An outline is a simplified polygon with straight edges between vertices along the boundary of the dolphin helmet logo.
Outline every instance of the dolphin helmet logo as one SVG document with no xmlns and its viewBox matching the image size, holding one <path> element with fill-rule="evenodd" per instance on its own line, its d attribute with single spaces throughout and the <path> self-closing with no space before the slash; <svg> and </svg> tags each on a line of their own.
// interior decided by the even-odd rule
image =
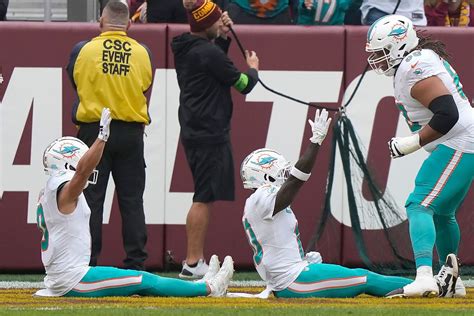
<svg viewBox="0 0 474 316">
<path fill-rule="evenodd" d="M 75 156 L 77 151 L 81 149 L 80 148 L 70 144 L 68 144 L 66 145 L 61 147 L 60 150 L 53 149 L 53 151 L 65 157 L 69 158 Z"/>
<path fill-rule="evenodd" d="M 407 32 L 408 30 L 404 25 L 400 24 L 395 24 L 392 29 L 388 35 L 399 41 L 402 40 L 407 37 Z"/>
<path fill-rule="evenodd" d="M 267 169 L 271 168 L 276 160 L 277 160 L 277 158 L 270 156 L 266 154 L 263 154 L 257 158 L 257 162 L 250 162 L 262 168 Z"/>
</svg>

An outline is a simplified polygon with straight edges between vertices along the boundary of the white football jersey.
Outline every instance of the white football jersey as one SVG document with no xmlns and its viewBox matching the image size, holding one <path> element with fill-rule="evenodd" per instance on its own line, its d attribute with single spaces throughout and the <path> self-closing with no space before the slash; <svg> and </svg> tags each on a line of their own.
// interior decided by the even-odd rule
<svg viewBox="0 0 474 316">
<path fill-rule="evenodd" d="M 404 116 L 412 132 L 415 133 L 428 124 L 434 114 L 411 96 L 411 89 L 417 82 L 432 76 L 437 76 L 444 84 L 455 100 L 459 114 L 459 119 L 451 130 L 440 138 L 424 146 L 424 149 L 430 152 L 435 149 L 438 144 L 442 144 L 459 151 L 470 153 L 474 153 L 474 111 L 462 89 L 462 85 L 457 74 L 447 61 L 438 56 L 434 51 L 427 49 L 412 51 L 402 62 L 398 68 L 394 79 L 395 97 L 397 105 Z"/>
<path fill-rule="evenodd" d="M 79 196 L 76 209 L 70 214 L 63 214 L 58 210 L 57 203 L 57 189 L 63 183 L 70 180 L 70 177 L 50 177 L 38 203 L 37 216 L 38 227 L 43 231 L 43 237 L 41 241 L 42 261 L 46 272 L 46 276 L 44 282 L 46 289 L 40 290 L 35 295 L 44 296 L 60 296 L 65 294 L 78 284 L 88 271 L 91 251 L 91 240 L 89 227 L 90 209 L 83 194 Z"/>
<path fill-rule="evenodd" d="M 298 277 L 301 272 L 308 264 L 304 259 L 304 252 L 300 240 L 297 219 L 289 206 L 272 217 L 277 193 L 279 188 L 271 185 L 264 185 L 259 188 L 246 200 L 243 218 L 243 224 L 250 244 L 254 251 L 253 257 L 255 266 L 261 278 L 267 283 L 267 287 L 275 291 L 280 291 L 286 288 Z"/>
</svg>

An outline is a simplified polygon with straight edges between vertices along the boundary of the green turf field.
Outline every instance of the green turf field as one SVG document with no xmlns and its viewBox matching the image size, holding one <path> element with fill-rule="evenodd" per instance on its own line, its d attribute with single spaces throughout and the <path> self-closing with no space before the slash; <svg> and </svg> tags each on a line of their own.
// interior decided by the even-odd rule
<svg viewBox="0 0 474 316">
<path fill-rule="evenodd" d="M 469 287 L 467 297 L 460 299 L 423 298 L 413 299 L 393 299 L 375 298 L 364 295 L 356 298 L 344 299 L 276 299 L 272 297 L 266 300 L 243 298 L 181 298 L 135 297 L 81 298 L 36 298 L 31 295 L 37 290 L 33 288 L 2 288 L 0 292 L 0 315 L 134 315 L 144 316 L 149 315 L 270 315 L 325 315 L 329 316 L 350 315 L 381 315 L 385 316 L 400 315 L 406 316 L 413 315 L 470 315 L 474 315 L 474 289 Z M 245 280 L 258 280 L 257 273 L 236 273 L 234 279 L 234 286 L 228 291 L 237 292 L 257 293 L 264 289 L 258 286 L 248 287 L 236 287 Z M 42 280 L 43 275 L 0 275 L 0 282 L 10 281 L 31 282 L 35 284 Z M 159 273 L 166 276 L 176 276 L 176 273 L 166 274 Z"/>
</svg>

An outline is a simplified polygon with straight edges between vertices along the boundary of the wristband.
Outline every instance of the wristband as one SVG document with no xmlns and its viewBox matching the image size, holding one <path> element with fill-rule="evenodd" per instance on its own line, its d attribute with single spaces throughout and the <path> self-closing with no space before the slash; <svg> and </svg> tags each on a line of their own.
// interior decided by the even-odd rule
<svg viewBox="0 0 474 316">
<path fill-rule="evenodd" d="M 293 166 L 290 172 L 291 175 L 298 179 L 302 181 L 306 181 L 310 178 L 311 174 L 312 173 L 305 173 L 301 171 L 295 167 Z"/>
</svg>

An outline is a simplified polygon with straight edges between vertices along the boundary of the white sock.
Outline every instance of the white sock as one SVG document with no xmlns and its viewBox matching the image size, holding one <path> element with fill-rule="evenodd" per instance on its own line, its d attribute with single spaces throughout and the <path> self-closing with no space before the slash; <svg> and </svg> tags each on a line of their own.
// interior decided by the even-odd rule
<svg viewBox="0 0 474 316">
<path fill-rule="evenodd" d="M 416 276 L 419 277 L 417 276 L 423 277 L 428 276 L 433 277 L 433 274 L 432 267 L 428 266 L 420 266 L 417 270 Z"/>
</svg>

